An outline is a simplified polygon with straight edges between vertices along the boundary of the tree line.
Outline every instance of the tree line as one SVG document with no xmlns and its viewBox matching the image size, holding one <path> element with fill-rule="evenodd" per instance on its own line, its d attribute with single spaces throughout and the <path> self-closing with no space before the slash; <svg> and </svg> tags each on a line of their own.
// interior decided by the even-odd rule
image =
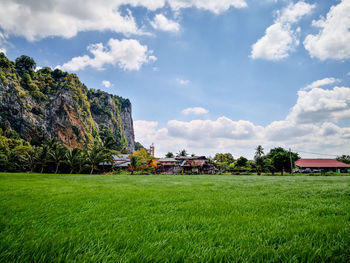
<svg viewBox="0 0 350 263">
<path fill-rule="evenodd" d="M 284 172 L 291 173 L 294 167 L 294 162 L 300 158 L 298 154 L 287 150 L 281 147 L 277 147 L 272 149 L 266 154 L 264 153 L 264 149 L 260 144 L 255 150 L 254 160 L 249 160 L 241 155 L 236 161 L 230 153 L 222 154 L 224 153 L 216 154 L 214 158 L 214 162 L 218 164 L 223 172 L 255 172 L 259 175 L 262 173 L 273 173 L 280 172 L 282 176 Z"/>
<path fill-rule="evenodd" d="M 0 171 L 16 172 L 20 171 L 57 173 L 61 172 L 68 173 L 89 173 L 100 172 L 99 164 L 111 162 L 113 161 L 112 155 L 120 153 L 112 149 L 110 144 L 114 142 L 109 139 L 105 140 L 96 140 L 93 145 L 84 149 L 75 148 L 73 149 L 68 148 L 63 145 L 56 139 L 47 140 L 39 146 L 33 146 L 28 142 L 20 138 L 18 134 L 12 130 L 5 134 L 3 130 L 0 128 Z"/>
<path fill-rule="evenodd" d="M 248 173 L 250 174 L 255 172 L 259 175 L 264 172 L 273 174 L 280 171 L 282 175 L 285 172 L 291 172 L 294 167 L 294 162 L 300 158 L 298 154 L 293 152 L 290 152 L 281 147 L 277 147 L 270 150 L 268 154 L 265 155 L 263 147 L 260 144 L 255 150 L 254 160 L 248 160 L 246 157 L 242 156 L 237 159 L 235 159 L 231 153 L 216 153 L 214 157 L 209 160 L 219 168 L 221 173 L 227 172 L 234 173 Z M 175 154 L 168 152 L 165 156 L 166 158 L 181 157 L 187 156 L 189 155 L 185 149 L 184 149 Z"/>
</svg>

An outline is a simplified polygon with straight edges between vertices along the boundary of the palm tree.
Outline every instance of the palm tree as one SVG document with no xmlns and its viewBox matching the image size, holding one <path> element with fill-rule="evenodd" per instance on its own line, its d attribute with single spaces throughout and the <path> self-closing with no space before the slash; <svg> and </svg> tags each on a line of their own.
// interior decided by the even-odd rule
<svg viewBox="0 0 350 263">
<path fill-rule="evenodd" d="M 73 149 L 68 149 L 68 151 L 66 153 L 65 159 L 66 164 L 70 167 L 70 174 L 72 174 L 77 167 L 80 173 L 82 161 L 82 152 L 79 148 L 75 148 Z"/>
<path fill-rule="evenodd" d="M 257 146 L 254 158 L 255 160 L 257 172 L 258 175 L 261 175 L 261 171 L 263 168 L 265 163 L 264 150 L 262 146 L 260 145 L 258 146 Z"/>
<path fill-rule="evenodd" d="M 27 152 L 23 158 L 23 160 L 26 164 L 30 170 L 31 173 L 33 173 L 35 169 L 35 168 L 40 161 L 39 157 L 40 155 L 40 150 L 39 152 L 38 147 L 33 146 L 32 150 L 29 152 Z"/>
<path fill-rule="evenodd" d="M 255 159 L 257 157 L 262 157 L 264 154 L 264 150 L 262 146 L 260 145 L 258 145 L 256 149 L 255 155 Z"/>
<path fill-rule="evenodd" d="M 91 169 L 90 174 L 93 174 L 94 170 L 96 170 L 98 166 L 99 162 L 100 163 L 111 161 L 111 155 L 109 151 L 106 151 L 106 149 L 100 146 L 95 144 L 95 145 L 91 150 L 87 150 L 85 153 L 85 158 L 87 163 L 90 165 Z"/>
<path fill-rule="evenodd" d="M 133 155 L 132 155 L 130 159 L 130 164 L 131 172 L 131 176 L 134 172 L 134 171 L 138 169 L 140 165 L 140 157 Z"/>
<path fill-rule="evenodd" d="M 48 162 L 49 158 L 49 151 L 50 149 L 48 144 L 43 144 L 43 145 L 39 151 L 38 157 L 38 161 L 41 166 L 41 171 L 39 172 L 43 173 L 44 169 Z"/>
<path fill-rule="evenodd" d="M 186 157 L 188 154 L 186 150 L 184 149 L 180 151 L 177 155 L 177 157 Z"/>
<path fill-rule="evenodd" d="M 48 153 L 51 159 L 55 164 L 56 165 L 55 174 L 57 174 L 60 165 L 64 160 L 65 162 L 67 148 L 62 145 L 58 145 Z"/>
</svg>

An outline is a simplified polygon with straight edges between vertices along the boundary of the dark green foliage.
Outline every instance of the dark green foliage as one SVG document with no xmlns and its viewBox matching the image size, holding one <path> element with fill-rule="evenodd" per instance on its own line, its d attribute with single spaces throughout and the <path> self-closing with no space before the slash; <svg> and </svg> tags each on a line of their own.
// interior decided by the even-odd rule
<svg viewBox="0 0 350 263">
<path fill-rule="evenodd" d="M 17 73 L 21 76 L 22 76 L 27 73 L 28 74 L 33 75 L 36 67 L 36 64 L 33 58 L 23 55 L 15 59 L 15 66 Z"/>
<path fill-rule="evenodd" d="M 135 142 L 135 151 L 139 150 L 143 148 L 145 149 L 145 147 L 139 142 Z"/>
<path fill-rule="evenodd" d="M 173 158 L 174 156 L 175 155 L 171 152 L 169 152 L 164 156 L 167 158 Z"/>
<path fill-rule="evenodd" d="M 114 135 L 110 129 L 101 125 L 100 127 L 100 131 L 99 135 L 102 141 L 103 146 L 108 149 L 120 151 L 118 150 L 121 150 L 120 146 L 121 146 L 116 140 L 115 136 Z"/>
<path fill-rule="evenodd" d="M 267 158 L 270 159 L 271 164 L 275 171 L 279 171 L 283 176 L 283 171 L 287 171 L 291 173 L 291 164 L 293 168 L 294 166 L 294 162 L 299 159 L 300 159 L 299 155 L 296 153 L 291 152 L 287 151 L 281 147 L 276 147 L 278 148 L 271 149 L 269 153 L 267 154 Z"/>
<path fill-rule="evenodd" d="M 97 143 L 95 143 L 94 147 L 90 150 L 86 151 L 84 157 L 86 161 L 86 163 L 90 166 L 91 170 L 90 169 L 90 174 L 93 174 L 96 169 L 97 171 L 98 165 L 101 163 L 110 162 L 114 161 L 112 159 L 111 152 Z"/>
<path fill-rule="evenodd" d="M 30 144 L 24 140 L 20 139 L 17 133 L 11 130 L 4 132 L 0 127 L 0 171 L 25 171 L 27 166 L 26 162 L 25 157 L 28 153 L 32 151 L 32 148 Z"/>
<path fill-rule="evenodd" d="M 132 155 L 130 159 L 130 166 L 131 174 L 133 174 L 135 170 L 137 170 L 141 165 L 141 159 L 140 157 L 136 155 Z"/>
<path fill-rule="evenodd" d="M 266 165 L 266 157 L 264 155 L 264 150 L 262 146 L 260 144 L 256 149 L 255 155 L 254 157 L 255 165 L 257 170 L 257 174 L 260 175 L 263 170 L 265 169 Z"/>
<path fill-rule="evenodd" d="M 180 153 L 177 153 L 177 157 L 184 157 L 188 156 L 188 154 L 186 150 L 184 149 L 178 152 Z"/>
<path fill-rule="evenodd" d="M 343 156 L 339 156 L 335 159 L 337 160 L 344 163 L 349 164 L 350 164 L 350 155 L 341 155 Z"/>
<path fill-rule="evenodd" d="M 241 167 L 246 167 L 248 163 L 248 159 L 242 156 L 240 157 L 236 160 L 236 166 Z"/>
<path fill-rule="evenodd" d="M 71 174 L 75 171 L 78 173 L 80 173 L 85 163 L 83 152 L 83 151 L 78 148 L 73 148 L 75 149 L 69 149 L 66 151 L 65 158 L 65 163 L 69 166 L 70 170 L 70 174 Z"/>
<path fill-rule="evenodd" d="M 64 72 L 59 69 L 55 69 L 51 74 L 53 78 L 57 81 L 67 76 L 69 74 L 66 72 Z"/>
</svg>

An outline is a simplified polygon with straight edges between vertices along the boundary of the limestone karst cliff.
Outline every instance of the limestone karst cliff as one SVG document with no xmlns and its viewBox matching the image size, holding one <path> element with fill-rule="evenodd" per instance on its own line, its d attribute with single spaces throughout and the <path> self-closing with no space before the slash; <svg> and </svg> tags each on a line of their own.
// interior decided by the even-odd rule
<svg viewBox="0 0 350 263">
<path fill-rule="evenodd" d="M 132 152 L 134 148 L 134 135 L 131 104 L 129 100 L 99 90 L 89 89 L 83 84 L 75 74 L 70 74 L 57 69 L 53 70 L 47 67 L 35 71 L 35 63 L 31 58 L 23 56 L 12 62 L 2 53 L 0 53 L 0 128 L 6 130 L 11 129 L 15 131 L 24 139 L 35 145 L 47 139 L 56 138 L 69 148 L 77 147 L 82 148 L 92 144 L 94 140 L 99 139 L 105 134 L 110 134 L 114 137 L 117 149 Z"/>
</svg>

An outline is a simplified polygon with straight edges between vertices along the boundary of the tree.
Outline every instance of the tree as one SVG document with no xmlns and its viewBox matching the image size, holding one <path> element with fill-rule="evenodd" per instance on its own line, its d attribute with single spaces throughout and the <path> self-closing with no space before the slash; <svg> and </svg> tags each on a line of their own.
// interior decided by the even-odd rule
<svg viewBox="0 0 350 263">
<path fill-rule="evenodd" d="M 79 172 L 80 173 L 83 160 L 82 156 L 82 152 L 79 148 L 76 148 L 72 149 L 68 149 L 66 153 L 65 163 L 70 167 L 70 174 L 72 174 L 76 168 Z"/>
<path fill-rule="evenodd" d="M 349 164 L 350 164 L 350 155 L 341 155 L 343 156 L 339 156 L 335 159 L 337 160 L 344 163 Z"/>
<path fill-rule="evenodd" d="M 44 170 L 47 165 L 47 164 L 49 160 L 49 154 L 50 148 L 49 144 L 45 143 L 40 149 L 39 151 L 38 158 L 38 162 L 41 167 L 40 173 L 43 173 Z"/>
<path fill-rule="evenodd" d="M 145 148 L 141 148 L 140 150 L 134 151 L 135 152 L 131 155 L 136 156 L 138 156 L 140 160 L 145 162 L 149 160 L 150 158 L 151 160 L 151 157 L 149 153 Z"/>
<path fill-rule="evenodd" d="M 236 160 L 236 166 L 241 167 L 246 167 L 248 162 L 248 159 L 242 156 L 240 157 Z"/>
<path fill-rule="evenodd" d="M 214 157 L 213 161 L 214 161 L 215 164 L 221 167 L 221 170 L 225 171 L 229 170 L 234 167 L 231 164 L 235 162 L 234 158 L 231 153 L 217 153 Z"/>
<path fill-rule="evenodd" d="M 90 150 L 88 150 L 86 151 L 84 156 L 86 160 L 86 163 L 90 165 L 91 168 L 90 173 L 91 175 L 98 167 L 99 163 L 107 162 L 111 162 L 112 157 L 110 152 L 108 151 L 106 151 L 106 149 L 102 147 L 97 143 L 95 143 L 94 147 Z"/>
<path fill-rule="evenodd" d="M 36 64 L 33 58 L 23 55 L 15 59 L 15 67 L 18 74 L 22 76 L 23 75 L 28 72 L 31 76 L 32 75 L 36 67 Z"/>
<path fill-rule="evenodd" d="M 60 164 L 65 161 L 67 148 L 65 146 L 61 145 L 57 145 L 57 146 L 49 151 L 49 156 L 54 163 L 56 167 L 55 170 L 55 174 L 57 174 Z"/>
<path fill-rule="evenodd" d="M 39 163 L 39 159 L 40 153 L 39 147 L 37 147 L 33 146 L 33 147 L 30 151 L 26 153 L 23 159 L 27 167 L 29 168 L 30 172 L 34 172 L 35 169 Z"/>
<path fill-rule="evenodd" d="M 261 171 L 262 171 L 265 165 L 264 150 L 262 146 L 260 145 L 258 146 L 257 146 L 254 158 L 256 166 L 258 176 L 259 175 L 261 175 Z"/>
<path fill-rule="evenodd" d="M 184 149 L 180 151 L 179 152 L 177 155 L 177 157 L 184 157 L 188 156 L 188 154 L 186 150 Z"/>
<path fill-rule="evenodd" d="M 135 150 L 140 150 L 142 148 L 146 148 L 139 142 L 135 142 Z"/>
<path fill-rule="evenodd" d="M 175 155 L 171 152 L 169 152 L 164 156 L 167 158 L 173 158 L 174 156 Z"/>
<path fill-rule="evenodd" d="M 130 159 L 130 165 L 131 171 L 131 175 L 133 174 L 135 170 L 136 170 L 140 167 L 141 163 L 141 161 L 140 157 L 136 155 L 132 155 Z"/>
<path fill-rule="evenodd" d="M 278 171 L 280 171 L 282 176 L 284 171 L 289 171 L 290 173 L 292 172 L 291 168 L 291 164 L 292 162 L 292 167 L 294 166 L 294 162 L 299 159 L 300 159 L 299 155 L 296 153 L 291 152 L 287 151 L 281 147 L 276 147 L 278 148 L 271 149 L 268 155 L 267 156 L 271 161 L 272 166 Z"/>
</svg>

